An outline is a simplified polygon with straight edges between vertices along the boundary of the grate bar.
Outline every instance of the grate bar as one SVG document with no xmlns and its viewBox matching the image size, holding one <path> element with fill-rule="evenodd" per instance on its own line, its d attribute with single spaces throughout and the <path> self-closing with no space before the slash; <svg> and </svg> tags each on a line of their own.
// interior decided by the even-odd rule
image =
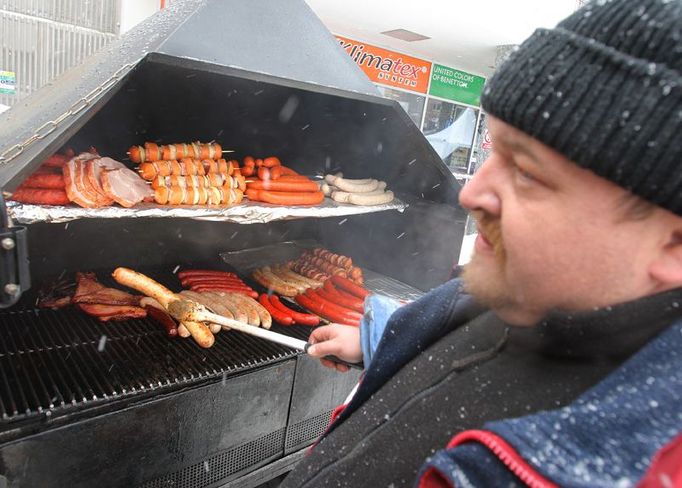
<svg viewBox="0 0 682 488">
<path fill-rule="evenodd" d="M 60 406 L 64 406 L 65 402 L 57 382 L 52 374 L 53 371 L 60 374 L 58 369 L 54 367 L 51 354 L 36 354 L 37 351 L 40 351 L 40 346 L 36 343 L 36 334 L 26 334 L 27 343 L 24 343 L 24 348 L 28 342 L 29 349 L 38 360 L 40 363 L 41 370 L 47 377 L 48 386 L 49 384 L 53 392 L 51 398 L 50 396 L 49 408 L 54 408 L 55 404 L 56 400 Z M 24 326 L 26 326 L 27 330 L 31 330 L 26 316 L 22 314 L 19 319 Z M 51 365 L 48 365 L 47 360 L 50 360 Z M 60 383 L 64 383 L 62 378 Z"/>
<path fill-rule="evenodd" d="M 8 331 L 8 337 L 16 351 L 20 351 L 16 354 L 21 357 L 22 362 L 26 368 L 24 371 L 30 382 L 32 369 L 34 375 L 34 382 L 38 390 L 42 391 L 44 402 L 42 402 L 37 398 L 40 392 L 36 391 L 37 408 L 40 413 L 42 410 L 42 404 L 52 408 L 53 406 L 50 395 L 43 379 L 43 376 L 35 361 L 31 359 L 32 354 L 32 350 L 26 346 L 24 338 L 27 334 L 16 333 L 16 340 L 12 331 Z M 24 323 L 24 330 L 29 332 L 30 328 Z M 30 370 L 26 365 L 30 365 Z M 54 384 L 51 380 L 49 384 Z"/>
<path fill-rule="evenodd" d="M 22 404 L 17 406 L 17 411 L 21 412 L 30 413 L 30 409 L 28 400 L 23 388 L 20 387 L 21 383 L 15 364 L 16 357 L 9 357 L 7 362 L 9 366 L 10 375 L 9 377 L 19 394 L 19 398 Z M 8 349 L 4 338 L 6 334 L 0 334 L 0 347 L 7 351 Z M 35 394 L 29 378 L 27 389 Z"/>
</svg>

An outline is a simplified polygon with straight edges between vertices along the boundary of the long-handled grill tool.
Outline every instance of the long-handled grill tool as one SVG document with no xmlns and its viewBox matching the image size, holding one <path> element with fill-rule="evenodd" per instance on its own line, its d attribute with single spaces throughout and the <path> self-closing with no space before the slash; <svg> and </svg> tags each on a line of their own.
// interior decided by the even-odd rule
<svg viewBox="0 0 682 488">
<path fill-rule="evenodd" d="M 306 352 L 312 344 L 308 342 L 268 330 L 257 327 L 219 315 L 215 314 L 211 312 L 201 305 L 189 300 L 176 300 L 168 303 L 168 311 L 173 317 L 181 322 L 210 322 L 273 342 Z M 333 356 L 326 356 L 325 359 L 356 369 L 363 369 L 363 364 L 350 363 Z"/>
</svg>

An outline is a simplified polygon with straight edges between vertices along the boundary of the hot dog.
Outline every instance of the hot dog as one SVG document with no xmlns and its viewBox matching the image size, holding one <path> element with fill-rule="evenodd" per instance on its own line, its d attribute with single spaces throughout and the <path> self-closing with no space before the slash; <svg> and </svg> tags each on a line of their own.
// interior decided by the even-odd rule
<svg viewBox="0 0 682 488">
<path fill-rule="evenodd" d="M 299 295 L 294 298 L 296 302 L 303 307 L 333 322 L 348 325 L 358 326 L 360 322 L 359 319 L 351 319 L 344 314 L 339 314 L 328 309 L 318 302 L 312 300 L 305 295 Z"/>
<path fill-rule="evenodd" d="M 323 289 L 319 289 L 317 290 L 323 298 L 327 298 L 333 302 L 360 313 L 364 312 L 364 302 L 359 298 L 341 295 L 337 289 L 333 286 L 331 281 L 327 280 L 324 284 Z"/>
<path fill-rule="evenodd" d="M 273 307 L 279 310 L 292 318 L 296 324 L 306 325 L 311 326 L 315 326 L 319 325 L 320 319 L 316 315 L 301 313 L 291 309 L 284 305 L 280 300 L 278 296 L 273 294 L 268 298 Z"/>
<path fill-rule="evenodd" d="M 269 299 L 268 294 L 261 294 L 258 299 L 259 304 L 265 308 L 272 318 L 277 322 L 283 325 L 292 325 L 294 321 L 292 317 L 281 311 L 273 306 Z"/>
<path fill-rule="evenodd" d="M 311 180 L 295 179 L 291 180 L 287 179 L 283 180 L 281 178 L 275 181 L 255 181 L 248 184 L 248 189 L 269 190 L 283 192 L 313 192 L 317 193 L 319 190 L 317 185 Z"/>
<path fill-rule="evenodd" d="M 18 187 L 13 193 L 11 199 L 18 202 L 30 204 L 43 205 L 66 205 L 70 203 L 67 193 L 62 189 L 46 189 L 28 188 Z"/>
<path fill-rule="evenodd" d="M 267 157 L 262 160 L 262 167 L 271 168 L 278 166 L 281 166 L 281 162 L 278 157 L 270 156 L 272 157 Z"/>
<path fill-rule="evenodd" d="M 325 309 L 331 310 L 333 313 L 343 314 L 349 318 L 360 320 L 362 315 L 355 311 L 340 305 L 323 296 L 324 291 L 318 290 L 314 291 L 310 289 L 303 294 L 312 300 L 323 305 Z"/>
<path fill-rule="evenodd" d="M 21 187 L 30 188 L 55 189 L 65 189 L 65 184 L 64 179 L 62 174 L 39 173 L 37 174 L 33 174 L 27 178 L 22 182 Z"/>
<path fill-rule="evenodd" d="M 178 334 L 178 327 L 176 323 L 172 317 L 164 310 L 148 304 L 143 306 L 147 313 L 147 315 L 163 326 L 165 328 L 166 332 L 169 337 L 176 337 Z"/>
<path fill-rule="evenodd" d="M 333 284 L 342 290 L 347 292 L 354 296 L 355 296 L 364 300 L 368 296 L 371 294 L 368 290 L 363 287 L 358 285 L 347 279 L 339 276 L 332 276 L 331 280 Z"/>
<path fill-rule="evenodd" d="M 177 275 L 180 279 L 191 276 L 220 275 L 220 276 L 224 275 L 237 278 L 238 276 L 236 273 L 232 272 L 218 270 L 200 269 L 186 269 L 178 272 Z"/>
<path fill-rule="evenodd" d="M 267 203 L 278 205 L 316 205 L 320 203 L 324 200 L 324 196 L 321 191 L 311 192 L 286 192 L 262 190 L 255 190 L 247 189 L 247 195 L 250 199 Z"/>
</svg>

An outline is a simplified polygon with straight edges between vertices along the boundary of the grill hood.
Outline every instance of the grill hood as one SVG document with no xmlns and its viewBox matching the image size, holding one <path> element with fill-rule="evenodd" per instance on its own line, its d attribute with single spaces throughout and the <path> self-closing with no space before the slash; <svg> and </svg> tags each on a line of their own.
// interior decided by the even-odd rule
<svg viewBox="0 0 682 488">
<path fill-rule="evenodd" d="M 342 171 L 348 176 L 379 175 L 397 190 L 442 203 L 456 203 L 458 183 L 397 102 L 383 99 L 303 0 L 185 0 L 160 11 L 83 63 L 21 102 L 0 117 L 0 182 L 2 190 L 11 191 L 46 158 L 66 143 L 94 144 L 101 153 L 124 159 L 126 147 L 148 140 L 217 140 L 242 155 L 262 151 L 298 160 L 302 171 Z M 37 133 L 39 137 L 30 144 L 23 143 Z"/>
</svg>

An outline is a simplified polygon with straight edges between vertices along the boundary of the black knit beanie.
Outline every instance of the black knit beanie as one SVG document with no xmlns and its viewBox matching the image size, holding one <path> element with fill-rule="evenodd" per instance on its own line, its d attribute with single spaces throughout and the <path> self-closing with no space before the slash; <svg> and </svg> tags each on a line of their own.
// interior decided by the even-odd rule
<svg viewBox="0 0 682 488">
<path fill-rule="evenodd" d="M 482 96 L 482 106 L 487 112 L 532 136 L 561 153 L 579 165 L 676 214 L 682 215 L 682 0 L 595 0 L 574 13 L 552 29 L 539 29 L 516 50 L 487 83 Z"/>
</svg>

